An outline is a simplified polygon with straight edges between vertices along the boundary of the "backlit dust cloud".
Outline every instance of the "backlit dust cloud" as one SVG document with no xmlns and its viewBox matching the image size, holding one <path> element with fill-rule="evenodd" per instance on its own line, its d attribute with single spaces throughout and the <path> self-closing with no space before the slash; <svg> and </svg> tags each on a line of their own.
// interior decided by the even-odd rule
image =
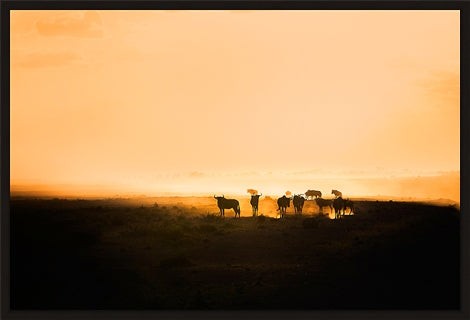
<svg viewBox="0 0 470 320">
<path fill-rule="evenodd" d="M 11 190 L 50 190 L 91 194 L 161 193 L 208 194 L 232 193 L 248 196 L 247 189 L 254 189 L 264 194 L 282 195 L 288 190 L 297 195 L 309 189 L 320 190 L 328 197 L 334 188 L 349 196 L 385 196 L 460 199 L 460 80 L 459 11 L 295 11 L 232 11 L 228 10 L 166 11 L 28 11 L 11 11 L 10 51 L 11 84 Z"/>
</svg>

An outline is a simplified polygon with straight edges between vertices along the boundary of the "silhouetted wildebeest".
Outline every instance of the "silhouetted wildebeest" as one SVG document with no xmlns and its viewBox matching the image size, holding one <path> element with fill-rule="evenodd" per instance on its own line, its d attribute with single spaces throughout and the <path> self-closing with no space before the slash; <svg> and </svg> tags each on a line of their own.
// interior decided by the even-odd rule
<svg viewBox="0 0 470 320">
<path fill-rule="evenodd" d="M 293 200 L 293 204 L 295 212 L 296 213 L 302 213 L 302 211 L 304 204 L 305 198 L 300 195 L 294 195 Z"/>
<path fill-rule="evenodd" d="M 336 190 L 332 190 L 331 194 L 334 194 L 335 196 L 335 198 L 342 197 L 342 193 L 340 191 Z"/>
<path fill-rule="evenodd" d="M 290 202 L 291 198 L 289 198 L 284 195 L 280 198 L 278 198 L 277 203 L 278 203 L 278 207 L 277 211 L 280 211 L 280 217 L 282 218 L 286 212 L 286 208 L 289 207 L 290 207 Z"/>
<path fill-rule="evenodd" d="M 342 197 L 338 197 L 333 200 L 333 206 L 335 213 L 335 219 L 340 218 L 341 216 L 341 209 L 343 212 L 344 215 L 344 199 L 343 201 Z"/>
<path fill-rule="evenodd" d="M 319 212 L 322 213 L 323 213 L 323 207 L 327 207 L 331 210 L 330 211 L 334 210 L 332 208 L 333 203 L 332 200 L 329 200 L 321 198 L 316 198 L 315 201 L 319 208 Z"/>
<path fill-rule="evenodd" d="M 224 210 L 227 209 L 233 209 L 235 213 L 235 217 L 240 217 L 240 208 L 238 200 L 234 199 L 225 199 L 223 194 L 221 197 L 216 197 L 214 194 L 214 198 L 217 199 L 217 204 L 220 210 L 220 216 L 224 216 Z"/>
<path fill-rule="evenodd" d="M 318 198 L 322 196 L 322 195 L 321 191 L 313 190 L 307 190 L 305 193 L 305 197 L 306 195 L 307 199 L 309 198 L 313 199 L 313 197 Z"/>
<path fill-rule="evenodd" d="M 256 216 L 258 212 L 259 197 L 263 195 L 261 194 L 259 195 L 251 195 L 251 198 L 250 203 L 252 207 L 253 216 Z"/>
<path fill-rule="evenodd" d="M 350 214 L 354 214 L 354 204 L 352 200 L 347 199 L 345 200 L 344 201 L 344 213 L 347 208 L 351 209 L 350 210 Z"/>
</svg>

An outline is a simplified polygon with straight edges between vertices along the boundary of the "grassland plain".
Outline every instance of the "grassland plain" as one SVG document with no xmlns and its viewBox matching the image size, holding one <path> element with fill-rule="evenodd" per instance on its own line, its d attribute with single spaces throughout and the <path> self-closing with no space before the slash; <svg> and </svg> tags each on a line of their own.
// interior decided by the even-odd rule
<svg viewBox="0 0 470 320">
<path fill-rule="evenodd" d="M 11 198 L 11 309 L 330 309 L 459 309 L 459 254 L 459 208 L 451 205 L 442 206 L 411 202 L 355 201 L 356 213 L 338 220 L 328 219 L 328 209 L 322 216 L 312 201 L 307 201 L 303 215 L 294 215 L 292 206 L 284 219 L 276 219 L 275 199 L 263 196 L 260 202 L 260 216 L 252 217 L 247 198 L 241 201 L 242 217 L 235 219 L 232 211 L 226 211 L 225 218 L 219 217 L 215 199 L 211 197 L 172 197 L 92 200 Z"/>
</svg>

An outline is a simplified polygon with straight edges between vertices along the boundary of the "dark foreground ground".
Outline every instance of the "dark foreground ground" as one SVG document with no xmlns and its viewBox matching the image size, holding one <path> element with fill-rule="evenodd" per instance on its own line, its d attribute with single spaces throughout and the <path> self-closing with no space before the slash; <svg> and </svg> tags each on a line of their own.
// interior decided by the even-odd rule
<svg viewBox="0 0 470 320">
<path fill-rule="evenodd" d="M 291 207 L 286 218 L 277 220 L 268 216 L 233 218 L 233 211 L 228 211 L 225 218 L 218 218 L 214 199 L 202 197 L 196 207 L 184 199 L 166 200 L 167 204 L 148 202 L 140 204 L 124 200 L 44 200 L 24 199 L 11 201 L 11 309 L 395 309 L 459 309 L 459 209 L 449 206 L 436 206 L 414 203 L 363 201 L 356 202 L 357 213 L 340 220 L 332 220 L 313 212 L 299 216 L 294 215 Z"/>
</svg>

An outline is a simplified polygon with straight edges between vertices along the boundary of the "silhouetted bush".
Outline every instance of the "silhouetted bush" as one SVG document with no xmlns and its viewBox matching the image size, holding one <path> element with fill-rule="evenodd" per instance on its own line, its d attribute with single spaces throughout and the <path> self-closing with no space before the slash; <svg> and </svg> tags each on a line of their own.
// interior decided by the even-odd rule
<svg viewBox="0 0 470 320">
<path fill-rule="evenodd" d="M 317 228 L 319 225 L 319 219 L 315 218 L 305 218 L 302 222 L 303 229 L 304 228 L 308 229 L 311 228 Z"/>
<path fill-rule="evenodd" d="M 219 221 L 223 218 L 218 215 L 208 213 L 202 217 L 203 220 L 208 221 Z"/>
<path fill-rule="evenodd" d="M 256 221 L 259 222 L 265 222 L 266 220 L 266 216 L 262 215 L 260 215 L 256 217 Z"/>
</svg>

